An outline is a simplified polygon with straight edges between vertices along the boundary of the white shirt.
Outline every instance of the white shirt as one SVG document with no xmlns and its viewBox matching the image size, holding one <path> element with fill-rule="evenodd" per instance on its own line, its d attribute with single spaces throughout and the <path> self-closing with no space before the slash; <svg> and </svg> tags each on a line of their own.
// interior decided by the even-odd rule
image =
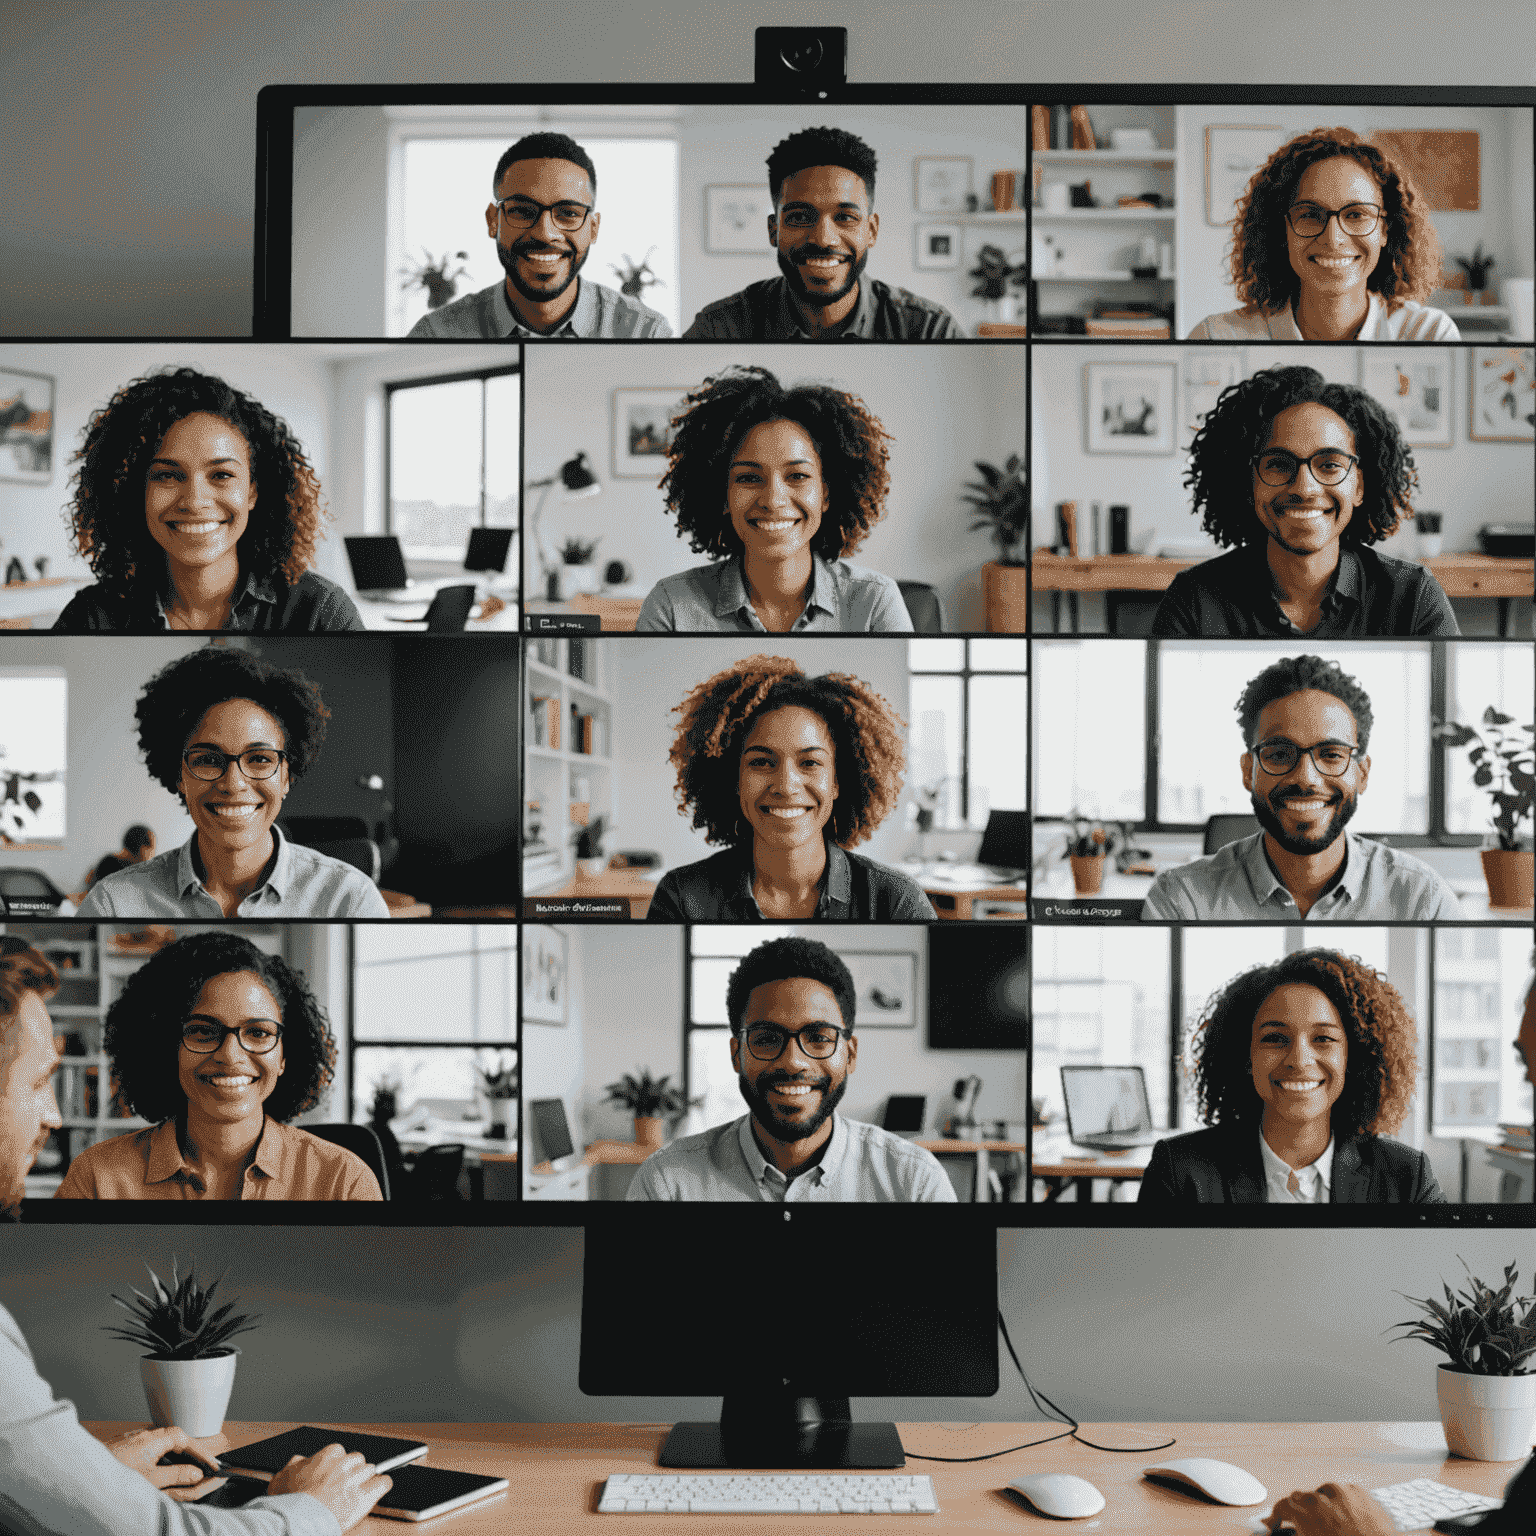
<svg viewBox="0 0 1536 1536">
<path fill-rule="evenodd" d="M 1382 340 L 1432 342 L 1460 340 L 1458 328 L 1446 312 L 1408 301 L 1389 311 L 1378 292 L 1368 293 L 1369 310 L 1355 340 Z M 1296 323 L 1291 305 L 1272 315 L 1240 310 L 1208 316 L 1191 330 L 1187 339 L 1304 341 Z"/>
<path fill-rule="evenodd" d="M 1334 1140 L 1331 1135 L 1325 1150 L 1311 1165 L 1294 1170 L 1270 1148 L 1260 1129 L 1259 1136 L 1260 1152 L 1265 1174 L 1266 1203 L 1321 1204 L 1330 1203 Z"/>
</svg>

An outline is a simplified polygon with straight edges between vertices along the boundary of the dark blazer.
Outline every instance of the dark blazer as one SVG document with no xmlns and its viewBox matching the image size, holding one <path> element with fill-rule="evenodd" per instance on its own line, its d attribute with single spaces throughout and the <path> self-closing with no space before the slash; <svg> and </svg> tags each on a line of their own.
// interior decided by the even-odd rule
<svg viewBox="0 0 1536 1536">
<path fill-rule="evenodd" d="M 1138 1203 L 1266 1203 L 1266 1184 L 1258 1142 L 1258 1123 L 1250 1122 L 1236 1127 L 1218 1126 L 1168 1138 L 1155 1144 L 1141 1186 Z M 1373 1135 L 1356 1138 L 1335 1138 L 1330 1203 L 1446 1203 L 1425 1155 L 1397 1141 Z"/>
</svg>

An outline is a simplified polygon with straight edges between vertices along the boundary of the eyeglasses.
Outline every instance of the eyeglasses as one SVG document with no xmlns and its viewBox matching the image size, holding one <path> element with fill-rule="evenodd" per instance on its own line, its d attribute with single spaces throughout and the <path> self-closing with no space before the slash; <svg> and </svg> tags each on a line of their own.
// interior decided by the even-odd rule
<svg viewBox="0 0 1536 1536">
<path fill-rule="evenodd" d="M 220 1049 L 228 1035 L 235 1034 L 242 1049 L 251 1054 L 263 1055 L 271 1052 L 278 1043 L 282 1032 L 281 1027 L 274 1024 L 253 1022 L 234 1026 L 227 1026 L 196 1020 L 184 1025 L 181 1032 L 182 1043 L 189 1051 L 199 1054 L 214 1054 Z"/>
<path fill-rule="evenodd" d="M 1272 775 L 1283 775 L 1295 768 L 1303 753 L 1309 756 L 1318 772 L 1329 777 L 1342 776 L 1356 759 L 1363 756 L 1363 749 L 1327 740 L 1304 749 L 1293 742 L 1277 739 L 1258 743 L 1250 749 L 1265 771 Z"/>
<path fill-rule="evenodd" d="M 288 755 L 284 750 L 261 747 L 249 749 L 233 756 L 210 748 L 191 749 L 183 753 L 183 760 L 190 774 L 196 779 L 207 782 L 215 782 L 223 777 L 230 763 L 238 761 L 242 773 L 248 780 L 257 781 L 272 778 Z"/>
<path fill-rule="evenodd" d="M 1338 209 L 1330 209 L 1314 203 L 1302 202 L 1293 205 L 1286 210 L 1285 218 L 1292 232 L 1300 238 L 1311 239 L 1323 233 L 1330 219 L 1337 217 L 1342 232 L 1351 236 L 1363 236 L 1371 234 L 1376 228 L 1384 210 L 1379 206 L 1366 203 L 1353 203 Z"/>
<path fill-rule="evenodd" d="M 825 1024 L 815 1024 L 796 1031 L 788 1031 L 774 1026 L 754 1025 L 741 1033 L 753 1058 L 763 1061 L 773 1061 L 781 1056 L 790 1040 L 795 1040 L 802 1054 L 811 1059 L 826 1059 L 836 1054 L 843 1039 L 852 1035 L 852 1029 Z"/>
<path fill-rule="evenodd" d="M 592 210 L 592 205 L 587 205 L 571 200 L 564 200 L 547 205 L 522 197 L 499 200 L 496 206 L 503 217 L 514 227 L 530 228 L 538 223 L 543 213 L 549 212 L 555 229 L 565 232 L 573 232 L 582 228 Z"/>
<path fill-rule="evenodd" d="M 1290 485 L 1295 478 L 1300 467 L 1305 463 L 1312 478 L 1318 485 L 1331 487 L 1342 482 L 1359 462 L 1358 457 L 1333 449 L 1321 450 L 1304 459 L 1284 450 L 1270 448 L 1250 460 L 1261 481 L 1268 486 L 1278 488 Z"/>
</svg>

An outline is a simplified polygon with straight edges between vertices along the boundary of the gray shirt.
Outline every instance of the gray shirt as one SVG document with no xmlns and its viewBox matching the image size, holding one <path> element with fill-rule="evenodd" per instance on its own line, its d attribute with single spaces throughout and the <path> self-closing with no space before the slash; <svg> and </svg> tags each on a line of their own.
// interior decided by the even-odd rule
<svg viewBox="0 0 1536 1536">
<path fill-rule="evenodd" d="M 789 293 L 789 285 L 782 275 L 761 281 L 704 307 L 684 332 L 684 339 L 723 340 L 812 340 Z M 860 294 L 853 310 L 832 339 L 915 340 L 962 339 L 965 335 L 947 309 L 931 301 L 867 275 L 860 279 Z"/>
<path fill-rule="evenodd" d="M 422 316 L 408 332 L 408 339 L 536 339 L 603 338 L 650 339 L 671 337 L 670 327 L 662 316 L 636 300 L 603 285 L 578 277 L 577 299 L 560 325 L 551 333 L 536 332 L 525 325 L 509 301 L 504 280 Z"/>
<path fill-rule="evenodd" d="M 1142 909 L 1143 919 L 1223 921 L 1247 919 L 1299 922 L 1298 907 L 1269 864 L 1261 831 L 1183 866 L 1163 871 L 1154 879 Z M 1454 920 L 1462 916 L 1457 899 L 1445 880 L 1426 864 L 1408 854 L 1346 831 L 1346 855 L 1341 877 L 1309 910 L 1305 920 L 1360 922 Z"/>
<path fill-rule="evenodd" d="M 639 1168 L 628 1191 L 629 1200 L 772 1202 L 957 1203 L 956 1191 L 936 1158 L 927 1150 L 872 1125 L 847 1119 L 833 1112 L 832 1133 L 819 1163 L 790 1180 L 763 1157 L 752 1131 L 750 1115 L 698 1135 L 683 1137 L 653 1154 Z"/>
<path fill-rule="evenodd" d="M 329 1510 L 308 1493 L 264 1495 L 236 1510 L 205 1509 L 196 1503 L 180 1503 L 154 1488 L 147 1479 L 118 1461 L 104 1445 L 80 1425 L 75 1405 L 56 1396 L 37 1370 L 32 1355 L 12 1315 L 0 1305 L 0 1531 L 17 1536 L 340 1536 L 340 1526 Z"/>
<path fill-rule="evenodd" d="M 636 625 L 639 632 L 695 631 L 741 633 L 767 631 L 750 602 L 741 557 L 735 556 L 663 578 L 646 598 Z M 841 559 L 829 561 L 814 555 L 811 587 L 804 611 L 795 621 L 791 631 L 854 632 L 912 632 L 914 627 L 896 582 L 886 575 Z"/>
<path fill-rule="evenodd" d="M 277 858 L 267 879 L 240 902 L 235 915 L 244 918 L 388 918 L 389 910 L 376 885 L 359 870 L 342 861 L 288 840 L 275 825 L 271 832 L 277 843 Z M 190 918 L 223 919 L 223 909 L 196 874 L 192 857 L 196 834 L 181 847 L 112 874 L 92 886 L 77 911 L 80 918 Z"/>
</svg>

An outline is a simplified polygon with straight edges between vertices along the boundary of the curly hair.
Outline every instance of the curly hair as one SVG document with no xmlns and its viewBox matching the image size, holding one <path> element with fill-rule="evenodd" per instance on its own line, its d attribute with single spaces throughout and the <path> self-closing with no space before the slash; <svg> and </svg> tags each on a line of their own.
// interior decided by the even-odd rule
<svg viewBox="0 0 1536 1536">
<path fill-rule="evenodd" d="M 332 1080 L 338 1050 L 325 1013 L 302 973 L 233 932 L 213 931 L 192 934 L 163 947 L 130 975 L 106 1016 L 103 1037 L 121 1105 L 154 1125 L 181 1115 L 187 1103 L 177 1073 L 182 1029 L 207 981 L 225 974 L 250 971 L 258 976 L 279 1005 L 285 1071 L 265 1104 L 265 1114 L 282 1123 L 316 1106 Z"/>
<path fill-rule="evenodd" d="M 757 946 L 742 959 L 728 980 L 726 1002 L 730 1030 L 735 1035 L 743 1029 L 747 1004 L 752 992 L 761 986 L 785 979 L 806 978 L 819 983 L 832 992 L 837 1001 L 843 1026 L 851 1030 L 855 1027 L 856 990 L 851 973 L 843 960 L 823 942 L 800 936 L 791 936 L 768 941 Z"/>
<path fill-rule="evenodd" d="M 1351 711 L 1356 723 L 1359 748 L 1363 751 L 1368 748 L 1373 722 L 1373 715 L 1369 697 L 1359 683 L 1335 664 L 1312 654 L 1278 660 L 1255 677 L 1246 685 L 1235 706 L 1245 746 L 1252 748 L 1255 740 L 1258 718 L 1263 709 L 1277 700 L 1305 690 L 1319 691 L 1335 697 Z"/>
<path fill-rule="evenodd" d="M 1438 285 L 1442 256 L 1441 244 L 1417 189 L 1394 160 L 1347 128 L 1316 128 L 1283 144 L 1257 172 L 1236 208 L 1229 266 L 1234 287 L 1246 310 L 1269 314 L 1283 310 L 1299 293 L 1299 281 L 1290 264 L 1284 219 L 1303 174 L 1314 164 L 1340 157 L 1354 161 L 1379 184 L 1388 233 L 1379 259 L 1366 284 L 1379 293 L 1391 311 L 1406 301 L 1421 301 Z"/>
<path fill-rule="evenodd" d="M 675 769 L 679 814 L 691 815 L 691 826 L 704 830 L 707 843 L 734 846 L 751 841 L 751 832 L 741 818 L 738 794 L 738 768 L 743 747 L 759 717 L 788 706 L 809 709 L 822 718 L 833 741 L 839 792 L 829 824 L 834 842 L 847 848 L 867 839 L 898 801 L 905 766 L 904 723 L 882 696 L 856 677 L 833 672 L 811 678 L 791 659 L 758 654 L 694 687 L 673 711 L 681 716 L 669 755 Z"/>
<path fill-rule="evenodd" d="M 1330 1114 L 1335 1134 L 1348 1137 L 1394 1132 L 1402 1124 L 1413 1095 L 1417 1070 L 1416 1027 L 1399 993 L 1387 980 L 1357 959 L 1326 948 L 1295 952 L 1270 965 L 1260 965 L 1237 976 L 1206 1002 L 1193 1044 L 1193 1076 L 1201 1116 L 1207 1125 L 1259 1123 L 1265 1105 L 1253 1086 L 1250 1067 L 1253 1025 L 1263 1001 L 1283 984 L 1304 984 L 1320 990 L 1337 1010 L 1348 1039 L 1348 1057 L 1344 1087 Z"/>
<path fill-rule="evenodd" d="M 772 200 L 777 208 L 784 180 L 812 166 L 833 165 L 850 171 L 864 182 L 870 202 L 874 201 L 877 160 L 874 150 L 861 139 L 841 129 L 823 126 L 803 129 L 787 137 L 775 146 L 767 158 L 768 179 Z"/>
<path fill-rule="evenodd" d="M 47 999 L 58 990 L 59 978 L 56 968 L 40 951 L 13 935 L 0 935 L 0 992 L 0 1017 L 13 1015 L 19 1007 L 24 992 L 32 991 Z"/>
<path fill-rule="evenodd" d="M 516 161 L 538 159 L 558 159 L 568 161 L 584 171 L 588 178 L 594 198 L 597 190 L 597 176 L 594 164 L 588 152 L 571 137 L 563 133 L 544 131 L 527 135 L 509 147 L 499 159 L 493 176 L 492 191 L 497 191 L 507 168 Z"/>
<path fill-rule="evenodd" d="M 191 732 L 212 706 L 233 699 L 250 700 L 275 717 L 282 725 L 290 777 L 297 780 L 318 758 L 330 714 L 316 685 L 301 673 L 276 667 L 245 652 L 212 644 L 169 663 L 146 683 L 135 706 L 139 746 L 151 776 L 174 794 L 178 792 L 184 748 Z"/>
<path fill-rule="evenodd" d="M 314 562 L 324 514 L 319 481 L 300 444 L 285 423 L 258 402 L 216 377 L 183 367 L 158 371 L 123 386 L 90 418 L 82 444 L 74 455 L 73 496 L 64 514 L 76 546 L 101 584 L 118 593 L 129 593 L 137 583 L 159 584 L 165 553 L 149 534 L 144 509 L 144 491 L 150 462 L 172 426 L 192 414 L 205 413 L 226 421 L 244 436 L 250 452 L 252 482 L 258 498 L 238 547 L 242 570 L 290 588 Z"/>
<path fill-rule="evenodd" d="M 1342 542 L 1363 545 L 1375 543 L 1395 532 L 1403 516 L 1412 517 L 1411 495 L 1418 485 L 1418 470 L 1393 416 L 1368 392 L 1353 385 L 1327 382 L 1319 371 L 1303 365 L 1262 370 L 1223 390 L 1193 437 L 1184 481 L 1207 534 L 1225 548 L 1263 541 L 1265 534 L 1254 512 L 1253 460 L 1266 446 L 1275 418 L 1294 405 L 1316 402 L 1342 419 L 1353 434 L 1364 497 L 1342 533 Z"/>
<path fill-rule="evenodd" d="M 674 417 L 667 454 L 669 467 L 661 482 L 668 508 L 693 551 L 717 559 L 741 555 L 744 547 L 725 511 L 731 460 L 752 427 L 775 421 L 790 421 L 804 429 L 817 449 L 827 490 L 821 524 L 810 545 L 814 553 L 829 561 L 854 552 L 883 513 L 890 479 L 887 467 L 889 434 L 858 397 L 828 385 L 800 384 L 786 390 L 771 371 L 757 366 L 732 366 L 692 391 Z"/>
</svg>

